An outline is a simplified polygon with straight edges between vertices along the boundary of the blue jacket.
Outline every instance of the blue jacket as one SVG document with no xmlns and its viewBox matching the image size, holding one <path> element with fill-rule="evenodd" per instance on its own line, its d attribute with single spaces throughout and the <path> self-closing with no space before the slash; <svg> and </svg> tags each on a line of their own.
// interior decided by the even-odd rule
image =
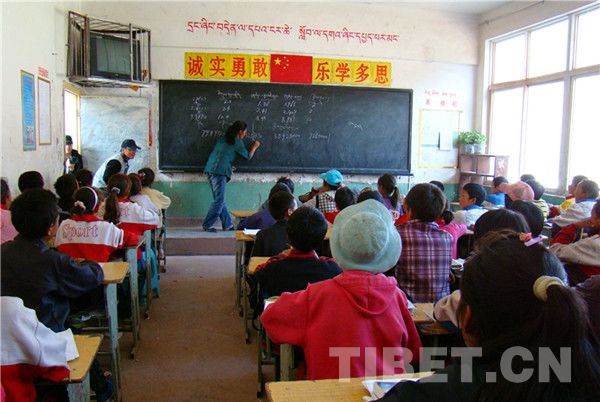
<svg viewBox="0 0 600 402">
<path fill-rule="evenodd" d="M 53 250 L 41 239 L 32 240 L 19 235 L 14 240 L 2 244 L 1 251 L 2 278 L 1 283 L 1 295 L 22 298 L 25 306 L 36 311 L 39 321 L 55 332 L 63 331 L 70 310 L 69 299 L 76 298 L 101 285 L 104 275 L 102 269 L 96 262 L 88 261 L 77 263 L 68 255 Z"/>
<path fill-rule="evenodd" d="M 236 158 L 240 156 L 246 159 L 250 159 L 250 155 L 243 142 L 239 137 L 236 137 L 235 144 L 232 145 L 227 143 L 224 137 L 220 137 L 218 140 L 209 157 L 205 167 L 204 173 L 222 175 L 226 176 L 229 180 L 232 175 L 232 165 Z"/>
<path fill-rule="evenodd" d="M 505 206 L 505 193 L 501 192 L 494 194 L 488 194 L 486 197 L 486 201 L 492 204 L 499 206 Z"/>
</svg>

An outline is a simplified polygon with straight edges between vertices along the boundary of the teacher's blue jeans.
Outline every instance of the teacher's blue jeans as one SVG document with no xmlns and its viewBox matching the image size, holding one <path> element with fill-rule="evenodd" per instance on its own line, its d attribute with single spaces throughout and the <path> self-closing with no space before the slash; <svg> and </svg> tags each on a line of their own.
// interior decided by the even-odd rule
<svg viewBox="0 0 600 402">
<path fill-rule="evenodd" d="M 231 218 L 228 210 L 225 204 L 225 188 L 227 181 L 227 175 L 208 174 L 208 181 L 212 191 L 213 201 L 208 211 L 202 227 L 205 229 L 211 228 L 219 217 L 222 223 L 223 230 L 229 229 L 232 225 Z"/>
</svg>

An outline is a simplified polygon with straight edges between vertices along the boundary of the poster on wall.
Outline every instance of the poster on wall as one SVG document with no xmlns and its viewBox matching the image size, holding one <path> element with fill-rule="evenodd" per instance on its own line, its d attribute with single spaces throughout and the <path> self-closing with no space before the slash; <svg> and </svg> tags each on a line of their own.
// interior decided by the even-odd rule
<svg viewBox="0 0 600 402">
<path fill-rule="evenodd" d="M 22 70 L 21 71 L 21 87 L 22 109 L 22 119 L 23 141 L 23 150 L 36 150 L 36 137 L 35 114 L 35 98 L 34 75 Z"/>
<path fill-rule="evenodd" d="M 457 165 L 458 151 L 454 144 L 456 138 L 460 129 L 461 111 L 453 110 L 443 110 L 421 109 L 419 112 L 419 133 L 418 168 L 455 168 Z"/>
<path fill-rule="evenodd" d="M 37 96 L 38 104 L 38 121 L 39 143 L 41 145 L 46 145 L 51 144 L 51 107 L 50 90 L 51 86 L 50 81 L 40 77 L 38 77 L 38 98 Z"/>
</svg>

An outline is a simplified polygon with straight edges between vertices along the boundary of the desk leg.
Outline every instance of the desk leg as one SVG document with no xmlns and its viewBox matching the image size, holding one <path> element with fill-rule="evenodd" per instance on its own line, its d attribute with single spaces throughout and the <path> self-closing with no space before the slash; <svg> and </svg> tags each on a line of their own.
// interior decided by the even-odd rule
<svg viewBox="0 0 600 402">
<path fill-rule="evenodd" d="M 133 345 L 130 352 L 130 357 L 134 358 L 139 346 L 140 336 L 140 322 L 139 318 L 140 316 L 139 295 L 137 261 L 137 249 L 133 248 L 128 248 L 126 256 L 127 260 L 129 263 L 130 285 L 131 318 L 131 322 L 133 338 Z"/>
<path fill-rule="evenodd" d="M 152 285 L 152 266 L 150 252 L 151 254 L 151 233 L 149 229 L 144 232 L 145 240 L 146 266 L 146 304 L 144 314 L 144 318 L 149 318 L 150 307 L 152 299 L 152 292 L 153 294 Z"/>
<path fill-rule="evenodd" d="M 70 402 L 90 402 L 91 398 L 90 393 L 90 383 L 89 372 L 84 378 L 81 383 L 69 383 L 67 386 L 68 397 Z"/>
<path fill-rule="evenodd" d="M 109 338 L 112 369 L 113 389 L 114 387 L 113 399 L 118 402 L 121 400 L 121 391 L 120 352 L 118 340 L 118 324 L 117 301 L 116 284 L 112 283 L 105 286 L 105 299 L 108 322 Z"/>
<path fill-rule="evenodd" d="M 235 304 L 239 314 L 241 315 L 241 298 L 242 290 L 241 288 L 242 284 L 241 280 L 242 276 L 242 267 L 244 255 L 244 241 L 236 241 L 236 255 L 235 278 Z"/>
<path fill-rule="evenodd" d="M 292 372 L 294 365 L 294 361 L 293 346 L 290 344 L 280 344 L 280 381 L 289 381 L 293 380 Z"/>
</svg>

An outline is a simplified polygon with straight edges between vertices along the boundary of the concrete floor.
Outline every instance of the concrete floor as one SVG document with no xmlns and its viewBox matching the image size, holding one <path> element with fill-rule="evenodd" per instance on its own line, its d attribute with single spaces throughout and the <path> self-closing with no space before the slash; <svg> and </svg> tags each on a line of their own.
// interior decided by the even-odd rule
<svg viewBox="0 0 600 402">
<path fill-rule="evenodd" d="M 160 275 L 161 297 L 153 301 L 150 319 L 142 321 L 141 344 L 135 360 L 129 360 L 130 337 L 124 336 L 121 341 L 123 384 L 123 401 L 187 402 L 198 401 L 256 401 L 256 343 L 246 345 L 243 338 L 242 321 L 234 309 L 234 255 L 223 256 L 188 256 L 168 257 L 167 272 Z"/>
</svg>

